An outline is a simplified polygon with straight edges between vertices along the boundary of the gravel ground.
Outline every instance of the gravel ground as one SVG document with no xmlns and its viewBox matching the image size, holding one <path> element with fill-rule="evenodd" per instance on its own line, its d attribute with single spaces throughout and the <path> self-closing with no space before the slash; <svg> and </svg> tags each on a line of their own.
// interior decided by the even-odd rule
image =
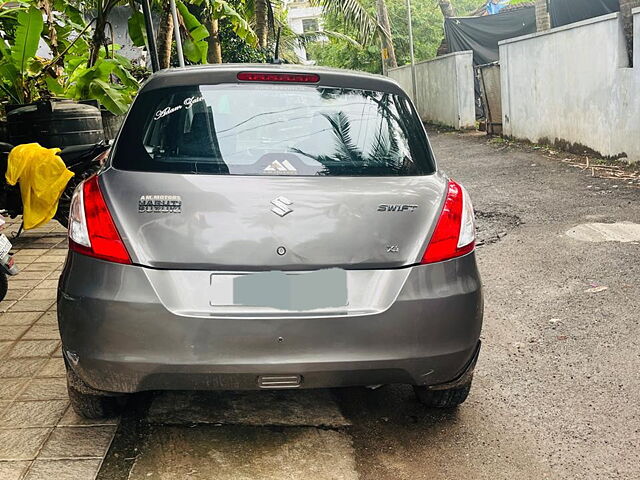
<svg viewBox="0 0 640 480">
<path fill-rule="evenodd" d="M 480 134 L 433 133 L 431 138 L 442 169 L 467 186 L 478 212 L 480 245 L 478 257 L 486 292 L 484 343 L 471 394 L 467 402 L 454 413 L 423 409 L 415 400 L 410 387 L 386 386 L 372 391 L 360 388 L 325 391 L 315 400 L 300 392 L 286 392 L 287 412 L 295 412 L 294 417 L 278 418 L 282 398 L 255 393 L 248 396 L 187 394 L 183 399 L 167 401 L 167 393 L 138 400 L 137 410 L 123 419 L 99 478 L 105 480 L 149 478 L 336 479 L 396 480 L 401 479 L 634 479 L 640 477 L 640 406 L 639 345 L 640 270 L 638 266 L 638 242 L 583 242 L 565 235 L 567 231 L 582 223 L 640 222 L 640 191 L 620 181 L 596 178 L 531 149 L 493 144 Z"/>
</svg>

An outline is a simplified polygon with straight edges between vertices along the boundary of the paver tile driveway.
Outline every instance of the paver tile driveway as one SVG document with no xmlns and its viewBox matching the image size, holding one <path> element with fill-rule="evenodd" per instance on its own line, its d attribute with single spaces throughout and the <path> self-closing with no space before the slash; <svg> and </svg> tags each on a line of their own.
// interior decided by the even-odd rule
<svg viewBox="0 0 640 480">
<path fill-rule="evenodd" d="M 95 422 L 88 422 L 77 417 L 69 406 L 66 389 L 65 369 L 61 353 L 55 306 L 57 280 L 66 255 L 66 231 L 56 223 L 52 222 L 40 228 L 24 233 L 18 238 L 11 238 L 20 225 L 16 222 L 10 222 L 5 230 L 14 245 L 15 258 L 20 271 L 18 276 L 10 278 L 8 295 L 0 304 L 0 480 L 93 480 L 97 474 L 117 426 L 117 419 Z"/>
</svg>

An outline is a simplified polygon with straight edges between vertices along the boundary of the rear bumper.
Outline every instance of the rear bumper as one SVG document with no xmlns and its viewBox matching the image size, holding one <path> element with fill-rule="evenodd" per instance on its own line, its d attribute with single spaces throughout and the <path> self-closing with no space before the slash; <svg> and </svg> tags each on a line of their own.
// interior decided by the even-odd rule
<svg viewBox="0 0 640 480">
<path fill-rule="evenodd" d="M 59 284 L 58 316 L 64 351 L 74 371 L 93 388 L 110 392 L 133 392 L 147 390 L 194 389 L 258 389 L 264 377 L 297 377 L 301 388 L 400 383 L 437 387 L 455 381 L 473 369 L 477 356 L 483 313 L 482 291 L 474 254 L 433 265 L 408 267 L 409 272 L 397 298 L 384 311 L 356 316 L 246 317 L 187 316 L 174 313 L 162 303 L 144 268 L 109 263 L 70 253 Z"/>
</svg>

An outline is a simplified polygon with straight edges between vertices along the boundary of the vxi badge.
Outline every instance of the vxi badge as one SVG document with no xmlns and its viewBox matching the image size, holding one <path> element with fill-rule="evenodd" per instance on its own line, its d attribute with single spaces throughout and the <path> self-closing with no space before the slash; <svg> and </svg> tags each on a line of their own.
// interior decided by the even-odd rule
<svg viewBox="0 0 640 480">
<path fill-rule="evenodd" d="M 182 201 L 180 196 L 174 195 L 142 195 L 139 200 L 139 213 L 181 213 Z"/>
<path fill-rule="evenodd" d="M 391 204 L 393 205 L 385 204 L 380 204 L 377 209 L 378 212 L 408 212 L 410 213 L 415 211 L 418 207 L 418 205 L 402 204 Z"/>
</svg>

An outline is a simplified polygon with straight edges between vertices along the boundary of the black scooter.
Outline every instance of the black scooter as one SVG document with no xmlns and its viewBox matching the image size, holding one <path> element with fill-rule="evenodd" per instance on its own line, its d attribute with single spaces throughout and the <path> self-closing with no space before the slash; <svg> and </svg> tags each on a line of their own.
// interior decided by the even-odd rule
<svg viewBox="0 0 640 480">
<path fill-rule="evenodd" d="M 8 275 L 15 276 L 18 272 L 14 259 L 10 252 L 12 245 L 8 238 L 4 234 L 0 233 L 0 302 L 5 298 L 8 288 Z M 4 228 L 5 221 L 0 214 L 0 230 Z"/>
</svg>

